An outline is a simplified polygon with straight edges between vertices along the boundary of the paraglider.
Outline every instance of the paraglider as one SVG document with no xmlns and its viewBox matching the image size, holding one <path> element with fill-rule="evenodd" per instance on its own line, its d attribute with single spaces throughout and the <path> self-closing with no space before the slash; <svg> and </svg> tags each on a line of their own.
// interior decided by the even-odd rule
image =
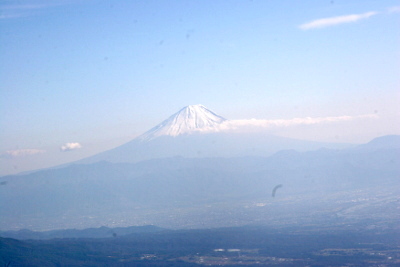
<svg viewBox="0 0 400 267">
<path fill-rule="evenodd" d="M 273 188 L 272 195 L 272 197 L 276 197 L 275 196 L 277 189 L 281 188 L 282 187 L 284 186 L 281 184 L 278 185 Z"/>
</svg>

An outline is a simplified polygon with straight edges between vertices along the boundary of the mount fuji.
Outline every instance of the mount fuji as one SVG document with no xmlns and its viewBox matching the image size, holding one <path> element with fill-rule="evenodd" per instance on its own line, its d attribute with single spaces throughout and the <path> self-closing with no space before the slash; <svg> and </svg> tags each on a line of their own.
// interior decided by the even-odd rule
<svg viewBox="0 0 400 267">
<path fill-rule="evenodd" d="M 176 136 L 185 134 L 189 134 L 194 132 L 209 131 L 218 131 L 218 126 L 222 123 L 227 120 L 211 111 L 202 105 L 190 105 L 183 108 L 158 125 L 148 131 L 139 137 L 139 139 L 148 141 L 153 139 L 164 135 L 169 136 Z"/>
<path fill-rule="evenodd" d="M 348 146 L 344 144 L 323 143 L 280 137 L 258 132 L 245 133 L 225 130 L 224 124 L 230 121 L 201 105 L 190 105 L 185 107 L 148 131 L 129 142 L 115 148 L 78 161 L 73 163 L 84 164 L 93 163 L 101 161 L 106 161 L 114 163 L 133 163 L 150 159 L 181 156 L 190 158 L 219 157 L 264 156 L 269 156 L 281 150 L 294 149 L 300 151 L 306 151 L 324 148 L 342 148 Z"/>
</svg>

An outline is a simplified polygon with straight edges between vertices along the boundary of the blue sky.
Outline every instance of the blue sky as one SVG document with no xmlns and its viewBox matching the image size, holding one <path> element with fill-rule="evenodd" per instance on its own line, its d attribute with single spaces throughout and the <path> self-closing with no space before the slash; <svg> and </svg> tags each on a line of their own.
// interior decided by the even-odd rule
<svg viewBox="0 0 400 267">
<path fill-rule="evenodd" d="M 295 118 L 319 118 L 320 124 L 274 128 L 274 134 L 303 139 L 322 141 L 361 143 L 381 135 L 400 134 L 399 88 L 400 82 L 400 1 L 288 1 L 150 1 L 43 0 L 11 1 L 0 2 L 0 102 L 0 170 L 4 174 L 45 167 L 81 158 L 121 144 L 146 131 L 186 105 L 202 104 L 227 119 L 242 120 L 250 119 L 291 121 Z M 326 122 L 323 118 L 344 117 L 351 119 Z"/>
</svg>

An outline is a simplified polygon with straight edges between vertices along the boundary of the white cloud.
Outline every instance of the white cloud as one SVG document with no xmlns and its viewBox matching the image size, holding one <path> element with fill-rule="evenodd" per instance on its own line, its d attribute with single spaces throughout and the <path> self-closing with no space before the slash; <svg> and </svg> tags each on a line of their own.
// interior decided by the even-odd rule
<svg viewBox="0 0 400 267">
<path fill-rule="evenodd" d="M 341 16 L 326 18 L 319 19 L 299 25 L 299 28 L 303 30 L 307 30 L 317 28 L 322 28 L 336 25 L 340 24 L 347 23 L 355 22 L 359 20 L 366 19 L 379 13 L 377 12 L 365 12 L 367 13 L 359 14 L 354 14 Z"/>
<path fill-rule="evenodd" d="M 33 149 L 19 149 L 15 150 L 9 150 L 2 154 L 1 155 L 2 158 L 19 157 L 24 156 L 28 156 L 32 155 L 45 153 L 45 150 Z"/>
<path fill-rule="evenodd" d="M 67 143 L 63 145 L 60 148 L 61 151 L 69 151 L 79 149 L 82 147 L 81 144 L 77 143 Z"/>
<path fill-rule="evenodd" d="M 325 117 L 318 117 L 314 118 L 310 117 L 302 118 L 296 118 L 284 120 L 285 119 L 271 120 L 259 120 L 255 119 L 245 120 L 235 120 L 227 121 L 226 124 L 227 128 L 246 126 L 253 126 L 266 128 L 267 127 L 287 127 L 299 125 L 310 125 L 324 123 L 329 123 L 347 121 L 364 118 L 377 118 L 378 116 L 374 114 L 368 114 L 370 115 L 352 116 L 347 116 Z"/>
<path fill-rule="evenodd" d="M 236 130 L 261 129 L 267 129 L 298 126 L 301 125 L 311 125 L 329 123 L 337 123 L 356 120 L 367 119 L 377 119 L 379 115 L 373 114 L 366 114 L 368 115 L 350 116 L 342 116 L 320 117 L 307 117 L 303 118 L 283 119 L 272 120 L 258 119 L 229 120 L 223 122 L 216 127 L 199 129 L 197 132 L 212 132 L 227 131 Z"/>
</svg>

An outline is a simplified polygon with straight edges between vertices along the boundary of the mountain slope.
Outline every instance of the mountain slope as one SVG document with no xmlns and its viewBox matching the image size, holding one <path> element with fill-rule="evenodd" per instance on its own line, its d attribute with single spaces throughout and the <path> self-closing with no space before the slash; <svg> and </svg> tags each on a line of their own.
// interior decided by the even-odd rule
<svg viewBox="0 0 400 267">
<path fill-rule="evenodd" d="M 399 149 L 400 147 L 400 135 L 386 135 L 388 136 L 383 136 L 375 138 L 369 142 L 368 143 L 359 145 L 355 147 L 354 148 L 355 151 L 375 151 L 385 149 Z"/>
<path fill-rule="evenodd" d="M 204 134 L 196 132 L 191 134 L 174 136 L 161 136 L 148 141 L 144 141 L 137 138 L 127 143 L 115 148 L 75 162 L 79 164 L 85 164 L 103 161 L 107 161 L 115 163 L 129 162 L 133 163 L 156 158 L 174 157 L 179 156 L 192 158 L 213 157 L 231 157 L 254 156 L 269 156 L 281 150 L 293 149 L 299 151 L 308 151 L 323 148 L 337 149 L 349 146 L 348 144 L 327 143 L 299 140 L 260 133 L 240 133 L 218 132 Z"/>
</svg>

